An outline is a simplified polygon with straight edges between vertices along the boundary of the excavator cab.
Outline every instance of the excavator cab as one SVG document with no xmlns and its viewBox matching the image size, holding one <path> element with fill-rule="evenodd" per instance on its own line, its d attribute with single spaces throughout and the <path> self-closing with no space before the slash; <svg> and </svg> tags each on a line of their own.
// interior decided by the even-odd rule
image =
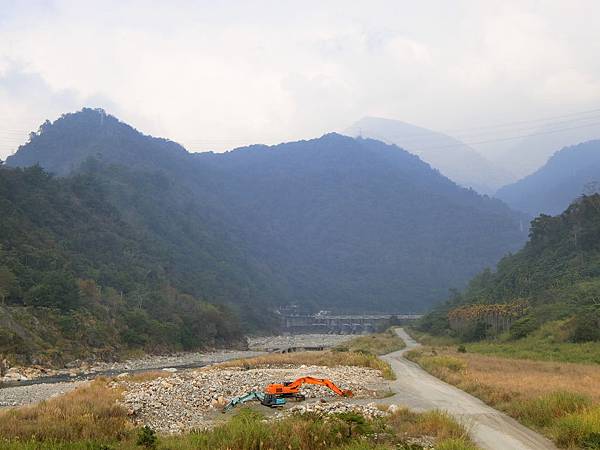
<svg viewBox="0 0 600 450">
<path fill-rule="evenodd" d="M 286 399 L 272 394 L 264 394 L 264 396 L 261 400 L 261 404 L 268 407 L 274 408 L 281 407 L 286 404 Z"/>
</svg>

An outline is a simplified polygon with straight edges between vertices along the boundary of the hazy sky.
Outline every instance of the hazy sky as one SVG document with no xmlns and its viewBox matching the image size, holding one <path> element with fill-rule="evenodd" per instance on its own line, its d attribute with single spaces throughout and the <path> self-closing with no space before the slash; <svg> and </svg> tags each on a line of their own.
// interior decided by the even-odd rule
<svg viewBox="0 0 600 450">
<path fill-rule="evenodd" d="M 42 121 L 85 106 L 101 107 L 146 133 L 167 137 L 182 143 L 191 151 L 220 150 L 255 142 L 269 143 L 317 136 L 329 131 L 343 129 L 365 114 L 394 118 L 437 130 L 457 130 L 600 108 L 600 0 L 527 1 L 523 0 L 421 1 L 171 1 L 56 1 L 0 0 L 0 159 L 13 152 Z"/>
</svg>

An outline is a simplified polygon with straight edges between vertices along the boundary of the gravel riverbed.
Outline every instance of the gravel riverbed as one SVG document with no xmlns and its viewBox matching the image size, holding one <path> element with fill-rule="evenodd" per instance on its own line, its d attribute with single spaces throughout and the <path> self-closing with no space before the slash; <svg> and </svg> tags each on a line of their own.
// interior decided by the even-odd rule
<svg viewBox="0 0 600 450">
<path fill-rule="evenodd" d="M 352 389 L 355 398 L 377 398 L 387 385 L 379 371 L 367 368 L 342 366 L 338 367 L 304 366 L 290 366 L 285 368 L 229 369 L 211 368 L 178 372 L 167 378 L 163 377 L 143 382 L 133 382 L 126 379 L 114 381 L 113 387 L 125 389 L 122 403 L 128 410 L 134 421 L 139 424 L 147 425 L 160 432 L 175 433 L 197 428 L 204 428 L 212 425 L 223 407 L 231 398 L 246 394 L 251 391 L 262 391 L 267 384 L 293 380 L 302 376 L 311 376 L 319 378 L 329 378 L 342 389 Z M 325 386 L 305 385 L 300 390 L 308 399 L 343 400 Z M 290 402 L 283 411 L 295 405 Z"/>
<path fill-rule="evenodd" d="M 40 384 L 24 386 L 11 387 L 5 388 L 0 390 L 0 408 L 26 405 L 31 404 L 57 396 L 64 394 L 86 383 L 83 380 L 78 382 L 68 382 L 49 384 Z"/>
<path fill-rule="evenodd" d="M 259 337 L 248 339 L 250 350 L 223 350 L 208 352 L 188 352 L 169 355 L 148 355 L 141 358 L 109 363 L 102 362 L 90 365 L 83 362 L 79 365 L 74 362 L 73 367 L 62 369 L 52 369 L 37 367 L 11 367 L 4 378 L 0 378 L 0 407 L 17 406 L 31 404 L 68 391 L 80 386 L 82 382 L 102 374 L 115 375 L 125 372 L 136 372 L 155 369 L 172 368 L 198 367 L 233 359 L 246 358 L 262 354 L 261 350 L 267 348 L 271 349 L 287 347 L 314 346 L 321 345 L 325 347 L 333 347 L 353 336 L 308 334 L 302 335 Z M 17 383 L 29 383 L 33 380 L 39 384 L 27 385 L 10 385 Z M 66 381 L 60 377 L 69 378 L 73 381 Z"/>
<path fill-rule="evenodd" d="M 168 367 L 199 367 L 209 364 L 233 359 L 246 358 L 258 355 L 265 351 L 270 351 L 284 349 L 292 347 L 322 347 L 326 348 L 335 346 L 351 338 L 352 336 L 340 335 L 305 334 L 307 335 L 288 335 L 248 338 L 249 350 L 221 350 L 205 352 L 184 352 L 167 355 L 147 355 L 141 358 L 132 359 L 119 362 L 100 362 L 90 363 L 86 361 L 72 361 L 67 367 L 60 369 L 37 366 L 23 367 L 11 367 L 6 369 L 4 375 L 0 379 L 0 389 L 3 383 L 15 383 L 46 378 L 58 378 L 63 377 L 81 378 L 92 377 L 98 374 L 116 374 L 123 372 L 157 369 Z"/>
</svg>

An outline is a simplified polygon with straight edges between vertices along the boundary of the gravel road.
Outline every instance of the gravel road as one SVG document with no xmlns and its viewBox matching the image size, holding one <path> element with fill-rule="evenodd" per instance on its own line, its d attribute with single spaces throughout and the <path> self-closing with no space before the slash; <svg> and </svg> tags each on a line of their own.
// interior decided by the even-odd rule
<svg viewBox="0 0 600 450">
<path fill-rule="evenodd" d="M 391 389 L 397 393 L 393 396 L 379 401 L 381 403 L 405 405 L 412 409 L 419 411 L 435 409 L 445 410 L 467 427 L 473 440 L 483 449 L 496 450 L 529 450 L 556 449 L 553 443 L 539 434 L 527 428 L 508 416 L 496 410 L 469 394 L 434 377 L 426 372 L 416 364 L 404 358 L 403 353 L 420 345 L 402 329 L 398 327 L 397 332 L 407 345 L 405 349 L 386 355 L 382 358 L 390 363 L 397 376 L 397 380 L 391 382 Z"/>
</svg>

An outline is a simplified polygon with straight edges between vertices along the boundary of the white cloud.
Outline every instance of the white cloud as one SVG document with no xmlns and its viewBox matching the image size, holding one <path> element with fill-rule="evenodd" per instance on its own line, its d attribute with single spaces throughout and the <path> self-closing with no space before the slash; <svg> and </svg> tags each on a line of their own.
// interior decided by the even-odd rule
<svg viewBox="0 0 600 450">
<path fill-rule="evenodd" d="M 184 142 L 192 150 L 225 149 L 251 142 L 274 142 L 312 136 L 343 127 L 364 115 L 382 115 L 444 130 L 526 119 L 596 107 L 600 101 L 600 31 L 590 21 L 600 13 L 600 2 L 582 0 L 567 9 L 563 1 L 459 1 L 289 2 L 285 1 L 227 2 L 191 1 L 160 2 L 150 7 L 146 1 L 92 1 L 14 2 L 4 9 L 4 0 L 0 0 L 0 10 L 8 11 L 0 20 L 0 120 L 12 134 L 0 132 L 0 158 L 12 150 L 4 144 L 15 141 L 15 130 L 33 130 L 42 120 L 86 105 L 103 107 L 144 131 Z M 23 89 L 16 77 L 31 87 Z"/>
</svg>

